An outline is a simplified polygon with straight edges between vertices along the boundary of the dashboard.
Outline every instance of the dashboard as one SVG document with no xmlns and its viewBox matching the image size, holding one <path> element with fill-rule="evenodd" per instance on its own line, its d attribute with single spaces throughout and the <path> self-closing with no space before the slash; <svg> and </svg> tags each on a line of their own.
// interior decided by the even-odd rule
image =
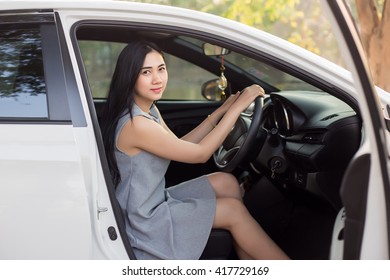
<svg viewBox="0 0 390 280">
<path fill-rule="evenodd" d="M 263 117 L 261 129 L 266 136 L 258 155 L 250 165 L 256 170 L 268 175 L 273 182 L 285 188 L 297 188 L 316 193 L 323 196 L 337 206 L 340 202 L 338 200 L 342 176 L 350 160 L 359 147 L 361 138 L 361 121 L 359 116 L 349 105 L 335 97 L 324 92 L 308 91 L 285 91 L 270 94 L 265 103 L 263 110 Z"/>
</svg>

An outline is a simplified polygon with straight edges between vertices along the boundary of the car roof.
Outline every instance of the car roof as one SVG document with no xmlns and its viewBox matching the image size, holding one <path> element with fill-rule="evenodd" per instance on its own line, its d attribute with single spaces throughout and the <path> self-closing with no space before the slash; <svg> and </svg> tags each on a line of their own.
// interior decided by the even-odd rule
<svg viewBox="0 0 390 280">
<path fill-rule="evenodd" d="M 161 12 L 161 10 L 167 10 L 171 13 L 176 13 L 181 14 L 185 11 L 186 17 L 192 14 L 201 14 L 204 16 L 212 18 L 219 17 L 214 15 L 193 10 L 174 6 L 146 3 L 135 2 L 116 0 L 70 0 L 68 1 L 64 0 L 60 1 L 54 0 L 55 1 L 47 0 L 0 0 L 0 10 L 12 10 L 16 11 L 33 10 L 67 10 L 90 11 L 97 11 L 101 10 L 107 12 L 119 12 L 129 10 L 139 10 L 145 12 Z"/>
</svg>

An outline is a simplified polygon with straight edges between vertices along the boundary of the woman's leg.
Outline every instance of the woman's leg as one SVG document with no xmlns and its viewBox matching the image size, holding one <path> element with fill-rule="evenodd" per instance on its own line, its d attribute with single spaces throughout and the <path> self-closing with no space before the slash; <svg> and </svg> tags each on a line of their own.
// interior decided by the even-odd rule
<svg viewBox="0 0 390 280">
<path fill-rule="evenodd" d="M 238 200 L 242 201 L 243 191 L 239 186 L 237 179 L 230 173 L 217 172 L 208 175 L 209 181 L 213 188 L 217 198 L 234 198 Z M 236 242 L 234 242 L 235 251 L 240 259 L 247 259 L 245 260 L 253 259 L 240 248 Z"/>
<path fill-rule="evenodd" d="M 217 204 L 213 227 L 226 229 L 230 231 L 237 245 L 242 252 L 242 257 L 256 259 L 289 259 L 287 255 L 281 250 L 253 218 L 248 211 L 242 202 L 233 198 L 217 198 Z"/>
<path fill-rule="evenodd" d="M 212 186 L 217 198 L 221 198 L 226 197 L 235 198 L 239 200 L 242 200 L 243 195 L 239 186 L 239 184 L 237 180 L 232 174 L 228 173 L 221 172 L 217 172 L 208 175 L 208 178 L 211 185 Z"/>
<path fill-rule="evenodd" d="M 217 202 L 216 213 L 213 226 L 215 228 L 222 228 L 230 231 L 235 241 L 236 247 L 236 251 L 240 259 L 288 259 L 288 257 L 273 241 L 264 231 L 258 223 L 252 217 L 242 202 L 242 195 L 239 184 L 234 176 L 228 173 L 216 172 L 207 176 L 216 194 Z"/>
</svg>

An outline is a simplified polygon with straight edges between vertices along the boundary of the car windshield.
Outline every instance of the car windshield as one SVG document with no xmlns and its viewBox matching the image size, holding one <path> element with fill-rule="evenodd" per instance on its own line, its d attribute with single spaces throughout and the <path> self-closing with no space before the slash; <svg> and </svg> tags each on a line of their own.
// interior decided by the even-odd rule
<svg viewBox="0 0 390 280">
<path fill-rule="evenodd" d="M 225 59 L 226 63 L 230 63 L 244 70 L 244 71 L 266 83 L 271 85 L 279 90 L 283 91 L 288 90 L 319 90 L 319 89 L 295 77 L 266 64 L 242 55 L 238 53 L 234 52 L 230 52 Z"/>
<path fill-rule="evenodd" d="M 275 68 L 267 64 L 249 57 L 233 51 L 229 51 L 229 53 L 224 56 L 224 62 L 230 66 L 228 67 L 233 67 L 239 69 L 244 72 L 269 85 L 270 85 L 280 91 L 295 90 L 302 90 L 319 91 L 321 90 L 308 83 L 285 72 Z M 204 41 L 193 38 L 181 36 L 179 38 L 195 45 L 201 49 Z"/>
</svg>

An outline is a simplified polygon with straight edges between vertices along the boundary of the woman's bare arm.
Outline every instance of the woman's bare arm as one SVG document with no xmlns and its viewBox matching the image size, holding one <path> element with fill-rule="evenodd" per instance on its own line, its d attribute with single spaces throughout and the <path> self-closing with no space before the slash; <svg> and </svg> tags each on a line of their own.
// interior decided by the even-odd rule
<svg viewBox="0 0 390 280">
<path fill-rule="evenodd" d="M 202 163 L 207 161 L 215 151 L 223 142 L 226 137 L 231 130 L 240 114 L 255 98 L 261 94 L 258 89 L 250 87 L 243 93 L 238 95 L 235 101 L 224 115 L 216 127 L 210 131 L 197 143 L 190 142 L 186 140 L 177 138 L 174 134 L 157 123 L 141 116 L 136 117 L 124 126 L 118 140 L 118 148 L 129 155 L 133 155 L 142 150 L 146 151 L 168 159 L 188 163 Z M 204 122 L 203 127 L 207 125 Z M 199 126 L 202 130 L 202 124 Z"/>
<path fill-rule="evenodd" d="M 237 95 L 232 95 L 219 107 L 211 114 L 200 124 L 190 132 L 181 138 L 181 139 L 195 143 L 199 143 L 213 128 L 215 128 L 218 123 L 236 100 L 236 99 L 239 95 L 239 93 L 235 94 Z"/>
</svg>

